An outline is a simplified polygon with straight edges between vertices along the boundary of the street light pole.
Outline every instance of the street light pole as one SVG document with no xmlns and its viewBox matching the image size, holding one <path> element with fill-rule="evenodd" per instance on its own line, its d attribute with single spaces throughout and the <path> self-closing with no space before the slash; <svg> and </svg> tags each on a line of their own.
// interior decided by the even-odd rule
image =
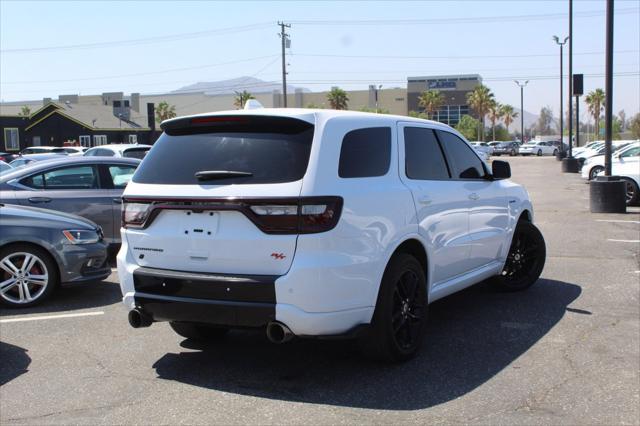
<svg viewBox="0 0 640 426">
<path fill-rule="evenodd" d="M 568 41 L 569 37 L 565 37 L 564 41 L 560 42 L 560 38 L 554 35 L 553 39 L 560 47 L 560 134 L 561 138 L 560 142 L 560 150 L 561 154 L 560 158 L 563 158 L 565 155 L 564 149 L 563 134 L 563 47 Z"/>
<path fill-rule="evenodd" d="M 528 84 L 528 80 L 524 81 L 524 83 L 520 83 L 517 79 L 513 81 L 520 87 L 521 97 L 521 140 L 523 144 L 524 142 L 525 137 L 524 132 L 524 116 L 523 99 L 523 95 L 524 87 Z"/>
<path fill-rule="evenodd" d="M 569 0 L 569 47 L 568 57 L 569 75 L 569 121 L 568 125 L 569 147 L 569 158 L 573 158 L 572 154 L 573 136 L 573 107 L 572 103 L 573 89 L 573 72 L 572 63 L 573 21 L 573 0 Z"/>
</svg>

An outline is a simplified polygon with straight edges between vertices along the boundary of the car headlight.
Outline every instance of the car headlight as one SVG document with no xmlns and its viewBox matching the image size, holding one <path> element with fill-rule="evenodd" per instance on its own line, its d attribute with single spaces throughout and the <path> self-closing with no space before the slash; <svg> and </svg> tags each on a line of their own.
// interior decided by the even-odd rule
<svg viewBox="0 0 640 426">
<path fill-rule="evenodd" d="M 98 231 L 94 230 L 63 230 L 62 232 L 70 244 L 89 244 L 98 242 L 101 238 Z"/>
</svg>

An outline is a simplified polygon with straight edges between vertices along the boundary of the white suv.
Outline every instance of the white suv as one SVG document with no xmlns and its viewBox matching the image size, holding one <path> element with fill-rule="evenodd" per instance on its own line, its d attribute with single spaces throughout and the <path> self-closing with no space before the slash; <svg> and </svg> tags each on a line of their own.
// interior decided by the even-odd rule
<svg viewBox="0 0 640 426">
<path fill-rule="evenodd" d="M 171 119 L 162 123 L 163 133 L 136 172 L 123 195 L 122 246 L 117 258 L 120 282 L 131 325 L 138 328 L 166 320 L 179 335 L 195 339 L 219 338 L 231 328 L 264 327 L 271 342 L 284 342 L 295 336 L 319 337 L 358 336 L 369 355 L 386 360 L 405 360 L 415 353 L 422 339 L 428 304 L 490 277 L 504 290 L 522 290 L 537 281 L 545 262 L 545 241 L 533 223 L 533 211 L 526 189 L 510 181 L 509 163 L 494 160 L 492 172 L 458 132 L 441 123 L 399 116 L 341 111 L 298 109 L 264 109 L 215 113 Z"/>
</svg>

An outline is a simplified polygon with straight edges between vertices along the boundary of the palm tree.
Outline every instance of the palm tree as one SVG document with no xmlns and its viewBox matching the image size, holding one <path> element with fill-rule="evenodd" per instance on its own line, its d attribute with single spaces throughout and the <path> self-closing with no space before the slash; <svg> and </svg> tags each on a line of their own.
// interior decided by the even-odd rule
<svg viewBox="0 0 640 426">
<path fill-rule="evenodd" d="M 434 113 L 441 107 L 444 102 L 444 95 L 437 90 L 428 90 L 423 92 L 422 92 L 418 98 L 418 105 L 423 108 L 424 112 L 429 119 L 432 118 Z"/>
<path fill-rule="evenodd" d="M 484 119 L 494 101 L 494 96 L 488 87 L 480 84 L 471 92 L 467 94 L 467 102 L 476 113 L 481 124 L 481 128 L 479 133 L 483 142 L 485 138 L 484 131 Z"/>
<path fill-rule="evenodd" d="M 234 106 L 238 109 L 243 109 L 247 101 L 251 99 L 255 99 L 255 97 L 249 92 L 245 90 L 241 91 L 243 92 L 234 91 L 235 95 L 236 95 L 234 99 Z"/>
<path fill-rule="evenodd" d="M 492 140 L 496 141 L 495 130 L 495 126 L 497 121 L 501 119 L 502 115 L 502 105 L 495 101 L 490 105 L 488 113 L 492 126 Z"/>
<path fill-rule="evenodd" d="M 519 114 L 515 112 L 513 106 L 505 104 L 501 106 L 501 115 L 507 131 L 508 134 L 509 132 L 509 125 L 517 118 Z"/>
<path fill-rule="evenodd" d="M 159 103 L 156 109 L 156 118 L 158 122 L 160 122 L 176 117 L 175 107 L 174 105 L 170 105 L 165 101 Z"/>
<path fill-rule="evenodd" d="M 338 87 L 334 87 L 327 95 L 327 99 L 332 109 L 341 110 L 346 110 L 348 107 L 348 103 L 349 99 L 346 92 Z"/>
<path fill-rule="evenodd" d="M 596 135 L 600 132 L 599 128 L 601 108 L 605 101 L 605 93 L 602 88 L 598 88 L 592 91 L 585 97 L 585 101 L 588 106 L 589 113 L 593 116 L 595 123 L 595 129 Z"/>
</svg>

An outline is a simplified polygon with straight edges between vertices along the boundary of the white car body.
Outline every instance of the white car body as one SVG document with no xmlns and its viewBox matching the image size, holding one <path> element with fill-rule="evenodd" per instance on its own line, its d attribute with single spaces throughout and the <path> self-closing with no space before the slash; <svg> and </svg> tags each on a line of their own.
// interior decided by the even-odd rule
<svg viewBox="0 0 640 426">
<path fill-rule="evenodd" d="M 429 303 L 501 273 L 505 264 L 516 225 L 520 219 L 533 220 L 533 209 L 526 189 L 508 179 L 474 178 L 449 178 L 441 180 L 418 180 L 408 178 L 405 163 L 405 131 L 460 139 L 442 146 L 465 150 L 464 159 L 476 154 L 458 132 L 441 123 L 401 116 L 343 111 L 300 109 L 293 108 L 219 112 L 169 120 L 161 124 L 165 132 L 149 153 L 123 194 L 123 210 L 146 225 L 122 227 L 122 248 L 116 257 L 124 305 L 130 310 L 181 302 L 177 297 L 150 293 L 136 286 L 134 277 L 153 275 L 164 284 L 177 271 L 184 271 L 194 278 L 205 276 L 240 277 L 238 282 L 255 287 L 266 277 L 273 277 L 274 320 L 286 325 L 296 336 L 330 336 L 343 334 L 372 321 L 382 277 L 391 258 L 402 247 L 413 247 L 424 252 Z M 201 123 L 231 120 L 241 122 L 284 120 L 314 126 L 307 168 L 299 180 L 276 183 L 226 184 L 216 181 L 193 184 L 162 184 L 142 182 L 161 153 L 168 128 L 183 126 L 196 128 Z M 390 160 L 386 172 L 380 176 L 340 178 L 341 141 L 351 132 L 378 128 L 390 129 Z M 269 218 L 286 214 L 284 208 L 266 207 L 254 215 L 257 202 L 266 197 L 275 205 L 281 199 L 293 199 L 301 205 L 298 215 L 315 215 L 325 219 L 330 207 L 321 200 L 313 201 L 315 197 L 337 197 L 343 204 L 334 228 L 318 233 L 264 233 L 250 217 Z M 155 316 L 156 320 L 177 319 L 166 313 Z M 229 285 L 227 293 L 250 291 Z M 225 202 L 232 207 L 216 209 Z M 171 175 L 173 170 L 157 171 Z"/>
<path fill-rule="evenodd" d="M 121 157 L 126 157 L 142 159 L 148 150 L 151 149 L 151 145 L 139 144 L 107 144 L 93 147 L 84 152 L 84 156 L 98 156 Z M 141 152 L 145 152 L 142 155 L 136 154 Z M 135 155 L 131 154 L 136 152 Z"/>
<path fill-rule="evenodd" d="M 486 142 L 474 141 L 475 142 L 470 142 L 470 144 L 476 151 L 481 152 L 486 154 L 487 158 L 491 155 L 493 154 L 494 148 L 487 143 Z"/>
<path fill-rule="evenodd" d="M 581 172 L 582 178 L 590 180 L 596 175 L 604 169 L 605 158 L 604 155 L 597 155 L 587 158 L 582 167 Z M 637 160 L 640 150 L 640 144 L 634 143 L 621 148 L 619 152 L 615 152 L 612 158 L 612 166 L 617 163 L 623 162 L 622 163 L 635 160 L 637 165 Z"/>
<path fill-rule="evenodd" d="M 519 153 L 521 155 L 527 156 L 528 155 L 536 155 L 540 156 L 545 155 L 553 155 L 557 152 L 557 148 L 550 142 L 528 142 L 520 146 Z"/>
<path fill-rule="evenodd" d="M 599 146 L 604 144 L 604 141 L 593 141 L 581 147 L 575 147 L 572 149 L 572 153 L 574 157 L 583 153 L 585 150 L 590 149 L 597 149 Z"/>
</svg>

